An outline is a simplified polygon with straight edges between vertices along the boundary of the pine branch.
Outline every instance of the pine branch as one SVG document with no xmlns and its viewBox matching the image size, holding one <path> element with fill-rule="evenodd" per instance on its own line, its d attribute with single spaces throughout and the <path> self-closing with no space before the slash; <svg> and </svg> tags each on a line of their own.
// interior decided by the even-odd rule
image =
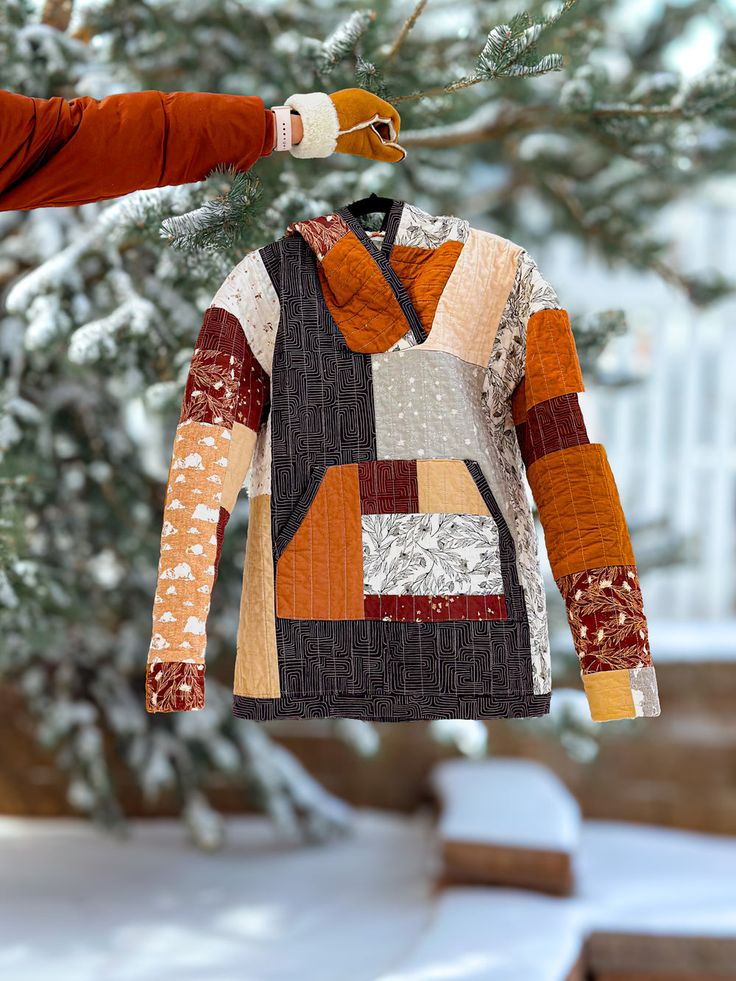
<svg viewBox="0 0 736 981">
<path fill-rule="evenodd" d="M 355 80 L 357 85 L 377 95 L 382 98 L 389 100 L 389 94 L 387 85 L 384 79 L 382 70 L 374 63 L 364 60 L 361 55 L 356 55 Z"/>
<path fill-rule="evenodd" d="M 573 132 L 590 123 L 600 122 L 604 127 L 619 120 L 637 119 L 679 122 L 684 120 L 698 119 L 736 104 L 736 71 L 726 66 L 717 66 L 702 77 L 667 89 L 670 101 L 663 104 L 629 103 L 591 104 L 581 107 L 573 97 L 562 95 L 560 107 L 545 104 L 525 106 L 502 104 L 500 108 L 486 103 L 466 119 L 448 125 L 417 130 L 403 130 L 402 144 L 414 148 L 442 148 L 502 139 L 506 136 L 546 129 L 558 132 L 564 129 Z M 618 140 L 615 149 L 624 153 L 631 145 L 631 140 Z M 597 137 L 605 141 L 607 132 L 614 132 L 600 128 Z"/>
<path fill-rule="evenodd" d="M 556 24 L 575 4 L 578 0 L 565 0 L 555 12 L 534 21 L 527 13 L 517 15 L 508 23 L 493 28 L 489 33 L 484 46 L 478 58 L 474 72 L 458 79 L 448 85 L 394 97 L 391 101 L 396 103 L 437 96 L 449 95 L 485 81 L 503 78 L 532 77 L 560 70 L 564 64 L 560 54 L 549 54 L 539 57 L 537 45 L 544 32 Z"/>
<path fill-rule="evenodd" d="M 490 140 L 497 141 L 509 135 L 533 131 L 555 125 L 562 115 L 553 108 L 543 105 L 537 106 L 519 107 L 509 103 L 484 103 L 468 117 L 457 122 L 439 126 L 415 130 L 402 130 L 400 142 L 408 148 L 445 148 L 473 144 Z"/>
<path fill-rule="evenodd" d="M 208 186 L 219 186 L 219 194 L 196 209 L 187 213 L 166 218 L 161 222 L 161 237 L 166 239 L 173 248 L 186 252 L 207 251 L 218 251 L 230 249 L 242 242 L 245 232 L 254 221 L 259 213 L 257 206 L 262 193 L 262 185 L 260 179 L 248 173 L 227 168 L 214 170 L 208 177 Z"/>
<path fill-rule="evenodd" d="M 713 69 L 694 79 L 685 82 L 680 89 L 673 92 L 669 103 L 651 105 L 639 103 L 625 104 L 597 105 L 591 108 L 591 115 L 598 118 L 617 117 L 630 117 L 672 119 L 694 119 L 704 117 L 729 108 L 736 109 L 736 69 L 726 65 L 716 65 Z"/>
<path fill-rule="evenodd" d="M 321 74 L 326 75 L 332 72 L 334 68 L 348 56 L 355 53 L 356 48 L 369 26 L 375 19 L 376 15 L 373 10 L 355 12 L 345 21 L 336 28 L 322 44 L 318 57 L 318 63 Z"/>
</svg>

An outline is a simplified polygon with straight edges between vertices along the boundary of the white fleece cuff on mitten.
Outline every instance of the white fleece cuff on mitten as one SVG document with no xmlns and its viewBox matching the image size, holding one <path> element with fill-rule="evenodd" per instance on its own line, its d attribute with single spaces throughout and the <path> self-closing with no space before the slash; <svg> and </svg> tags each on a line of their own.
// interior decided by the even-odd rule
<svg viewBox="0 0 736 981">
<path fill-rule="evenodd" d="M 303 126 L 303 139 L 289 149 L 293 156 L 302 158 L 327 157 L 335 151 L 339 129 L 339 121 L 335 105 L 326 93 L 314 92 L 315 93 L 294 94 L 285 100 L 285 104 L 299 112 Z"/>
</svg>

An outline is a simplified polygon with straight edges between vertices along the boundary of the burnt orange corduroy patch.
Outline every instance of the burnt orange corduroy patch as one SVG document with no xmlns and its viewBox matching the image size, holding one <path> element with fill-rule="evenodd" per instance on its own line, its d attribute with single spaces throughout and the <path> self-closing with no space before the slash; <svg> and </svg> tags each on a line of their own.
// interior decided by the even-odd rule
<svg viewBox="0 0 736 981">
<path fill-rule="evenodd" d="M 554 309 L 538 311 L 529 318 L 526 343 L 525 393 L 527 410 L 538 403 L 561 395 L 585 390 L 573 335 L 568 315 L 565 310 Z"/>
<path fill-rule="evenodd" d="M 543 527 L 546 548 L 555 580 L 572 572 L 612 565 L 633 565 L 635 560 L 615 481 L 608 462 L 605 449 L 600 443 L 588 443 L 561 449 L 540 457 L 529 466 L 527 474 Z"/>
<path fill-rule="evenodd" d="M 523 377 L 513 393 L 511 401 L 512 415 L 514 424 L 518 426 L 527 421 L 526 390 L 525 380 Z"/>
<path fill-rule="evenodd" d="M 319 280 L 326 305 L 351 350 L 362 353 L 378 353 L 386 350 L 408 330 L 408 324 L 399 304 L 381 270 L 354 233 L 350 231 L 332 246 L 318 267 Z"/>
<path fill-rule="evenodd" d="M 281 617 L 304 619 L 364 619 L 361 511 L 357 463 L 329 467 L 303 521 L 277 561 L 276 574 L 276 613 Z"/>
<path fill-rule="evenodd" d="M 428 249 L 415 246 L 394 245 L 390 254 L 390 264 L 403 284 L 427 334 L 431 333 L 431 329 L 440 297 L 463 249 L 463 243 L 451 239 L 435 249 Z"/>
</svg>

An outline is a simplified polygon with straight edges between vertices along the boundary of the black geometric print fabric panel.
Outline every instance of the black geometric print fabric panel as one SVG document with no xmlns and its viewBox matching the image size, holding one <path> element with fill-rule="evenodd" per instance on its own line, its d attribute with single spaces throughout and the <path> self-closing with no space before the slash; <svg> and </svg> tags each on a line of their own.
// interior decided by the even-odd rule
<svg viewBox="0 0 736 981">
<path fill-rule="evenodd" d="M 400 694 L 375 695 L 368 699 L 356 696 L 342 695 L 294 696 L 286 695 L 278 699 L 262 699 L 234 696 L 233 713 L 236 717 L 259 721 L 295 718 L 350 718 L 368 721 L 382 721 L 403 722 L 450 718 L 471 719 L 529 718 L 547 715 L 550 710 L 551 694 L 528 694 L 524 696 L 504 698 L 498 695 L 456 696 L 448 693 L 434 695 Z"/>
<path fill-rule="evenodd" d="M 352 694 L 367 697 L 377 694 L 458 695 L 493 695 L 498 698 L 527 697 L 533 690 L 529 649 L 528 625 L 520 620 L 469 620 L 424 622 L 357 620 L 297 620 L 277 618 L 282 692 L 293 695 Z"/>
<path fill-rule="evenodd" d="M 269 275 L 279 276 L 281 292 L 281 318 L 274 348 L 271 382 L 271 510 L 274 542 L 308 485 L 314 466 L 358 462 L 375 458 L 375 422 L 369 357 L 351 352 L 330 326 L 323 306 L 317 303 L 318 281 L 314 255 L 300 236 L 291 236 L 261 251 Z"/>
<path fill-rule="evenodd" d="M 316 485 L 315 472 L 332 464 L 374 461 L 379 457 L 420 458 L 434 456 L 464 459 L 498 527 L 507 619 L 418 622 L 373 620 L 275 619 L 282 699 L 276 700 L 235 697 L 234 711 L 250 718 L 311 717 L 346 714 L 356 717 L 391 720 L 455 716 L 477 718 L 540 715 L 549 711 L 549 695 L 534 695 L 528 623 L 523 592 L 518 577 L 513 539 L 477 458 L 482 438 L 468 442 L 468 404 L 479 395 L 482 370 L 443 352 L 425 351 L 418 360 L 423 394 L 438 393 L 415 429 L 406 419 L 391 419 L 391 378 L 396 378 L 399 396 L 412 376 L 403 363 L 379 361 L 382 453 L 378 452 L 373 370 L 381 356 L 351 352 L 329 315 L 319 291 L 315 255 L 297 234 L 261 250 L 264 262 L 281 295 L 281 319 L 276 337 L 271 380 L 271 512 L 275 559 L 306 513 Z M 370 488 L 377 501 L 381 501 L 381 486 Z M 422 423 L 438 424 L 434 433 L 428 432 Z"/>
</svg>

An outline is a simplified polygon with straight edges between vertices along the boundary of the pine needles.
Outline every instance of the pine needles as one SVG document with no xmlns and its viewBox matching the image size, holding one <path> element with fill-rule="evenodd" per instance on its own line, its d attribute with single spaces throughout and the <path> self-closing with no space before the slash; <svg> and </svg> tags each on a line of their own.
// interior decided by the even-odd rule
<svg viewBox="0 0 736 981">
<path fill-rule="evenodd" d="M 216 191 L 215 195 L 193 211 L 164 219 L 161 224 L 161 235 L 173 248 L 187 252 L 209 251 L 216 252 L 233 249 L 244 243 L 247 230 L 260 213 L 259 205 L 262 192 L 262 184 L 259 178 L 249 173 L 238 171 L 233 168 L 217 168 L 207 178 L 207 191 Z"/>
</svg>

